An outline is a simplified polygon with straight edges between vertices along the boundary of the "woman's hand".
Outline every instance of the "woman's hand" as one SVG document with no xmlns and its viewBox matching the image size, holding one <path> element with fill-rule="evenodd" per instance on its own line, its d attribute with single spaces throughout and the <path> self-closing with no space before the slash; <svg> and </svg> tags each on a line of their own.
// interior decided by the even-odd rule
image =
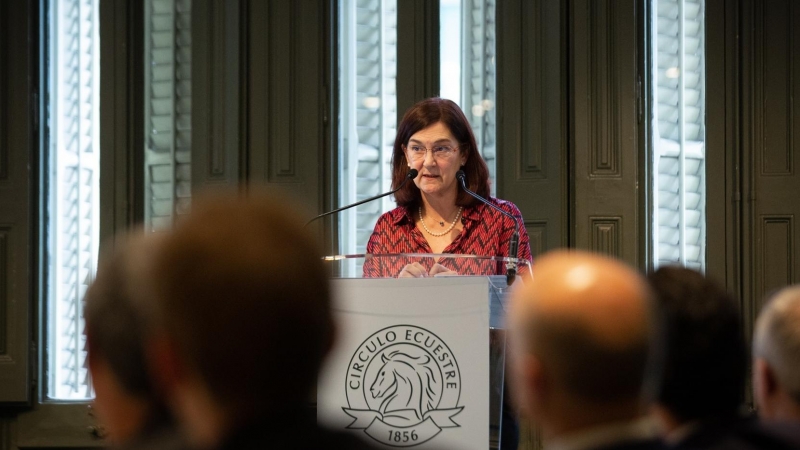
<svg viewBox="0 0 800 450">
<path fill-rule="evenodd" d="M 438 277 L 451 276 L 457 276 L 458 273 L 436 262 L 432 267 L 429 273 L 430 276 Z"/>
<path fill-rule="evenodd" d="M 397 278 L 418 278 L 427 277 L 428 273 L 424 267 L 418 262 L 414 262 L 416 263 L 409 264 L 404 267 L 399 274 Z"/>
<path fill-rule="evenodd" d="M 457 276 L 458 273 L 438 263 L 434 264 L 429 272 L 418 262 L 406 265 L 401 271 L 398 276 L 398 278 L 420 278 L 429 277 L 452 276 Z"/>
</svg>

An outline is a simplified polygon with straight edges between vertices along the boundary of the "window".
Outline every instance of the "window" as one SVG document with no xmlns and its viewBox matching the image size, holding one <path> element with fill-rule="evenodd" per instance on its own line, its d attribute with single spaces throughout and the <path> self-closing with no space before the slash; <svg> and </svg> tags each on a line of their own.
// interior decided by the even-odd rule
<svg viewBox="0 0 800 450">
<path fill-rule="evenodd" d="M 678 264 L 701 270 L 705 269 L 705 94 L 704 0 L 653 0 L 652 16 L 653 30 L 652 44 L 653 128 L 653 257 L 655 265 Z"/>
<path fill-rule="evenodd" d="M 440 66 L 440 76 L 441 96 L 452 100 L 460 106 L 469 120 L 475 135 L 479 150 L 489 166 L 492 196 L 496 193 L 495 183 L 496 149 L 496 63 L 495 59 L 496 47 L 495 0 L 442 0 L 440 4 L 441 25 L 440 30 L 441 61 Z"/>
<path fill-rule="evenodd" d="M 340 93 L 340 171 L 341 175 L 339 204 L 344 205 L 390 190 L 391 182 L 391 158 L 397 123 L 396 77 L 397 73 L 397 0 L 345 0 L 340 3 Z M 390 196 L 340 213 L 340 252 L 345 253 L 363 253 L 369 237 L 379 216 L 394 207 L 394 201 Z M 360 272 L 360 268 L 351 267 L 355 274 Z"/>
<path fill-rule="evenodd" d="M 462 47 L 461 43 L 462 27 L 462 0 L 442 0 L 440 4 L 440 59 L 440 97 L 452 100 L 460 105 L 462 104 L 461 79 Z M 470 113 L 465 110 L 465 114 Z"/>
<path fill-rule="evenodd" d="M 170 227 L 176 215 L 187 213 L 190 205 L 191 193 L 191 0 L 146 0 L 145 5 L 145 181 L 145 228 L 151 231 Z"/>
<path fill-rule="evenodd" d="M 83 296 L 95 273 L 99 238 L 99 71 L 98 0 L 49 0 L 48 5 L 48 72 L 47 76 L 48 104 L 46 124 L 49 134 L 47 153 L 46 235 L 47 239 L 47 298 L 48 324 L 47 361 L 48 365 L 47 396 L 54 399 L 87 399 L 93 395 L 87 369 L 82 309 Z"/>
<path fill-rule="evenodd" d="M 99 242 L 99 179 L 100 81 L 98 0 L 48 0 L 48 93 L 47 122 L 48 132 L 46 209 L 47 213 L 47 372 L 47 398 L 58 400 L 86 400 L 94 397 L 87 369 L 83 314 L 83 297 L 95 274 Z M 144 5 L 145 55 L 145 212 L 145 226 L 149 231 L 169 227 L 175 216 L 188 211 L 190 198 L 191 64 L 190 0 L 147 0 Z"/>
<path fill-rule="evenodd" d="M 341 174 L 339 204 L 344 205 L 390 190 L 391 182 L 391 158 L 398 117 L 396 91 L 397 65 L 397 0 L 345 0 L 340 3 L 339 69 L 340 73 L 340 169 Z M 475 132 L 479 150 L 488 163 L 494 192 L 496 141 L 495 99 L 496 95 L 495 36 L 495 0 L 443 0 L 440 4 L 440 51 L 441 95 L 454 101 L 462 107 Z M 395 207 L 393 199 L 388 197 L 378 201 L 371 202 L 340 214 L 340 253 L 362 253 L 379 215 Z M 353 266 L 354 274 L 361 269 Z"/>
</svg>

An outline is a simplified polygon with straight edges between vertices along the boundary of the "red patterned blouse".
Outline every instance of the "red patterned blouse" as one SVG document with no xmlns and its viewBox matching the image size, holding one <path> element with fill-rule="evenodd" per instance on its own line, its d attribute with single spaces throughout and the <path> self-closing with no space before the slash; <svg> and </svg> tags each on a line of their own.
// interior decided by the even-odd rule
<svg viewBox="0 0 800 450">
<path fill-rule="evenodd" d="M 515 224 L 511 219 L 482 203 L 464 208 L 461 220 L 463 227 L 462 231 L 442 253 L 479 255 L 480 256 L 508 256 L 509 244 Z M 415 224 L 414 208 L 399 207 L 382 215 L 377 222 L 366 247 L 366 252 L 370 254 L 421 253 L 432 253 L 430 246 Z M 418 261 L 429 271 L 433 262 L 428 258 L 415 261 L 385 258 L 368 258 L 363 265 L 363 277 L 396 277 L 406 264 Z M 461 274 L 478 275 L 505 275 L 505 265 L 498 262 L 489 262 L 471 259 L 450 259 L 442 258 L 438 263 Z M 520 235 L 518 257 L 532 261 L 528 235 L 524 226 L 519 229 Z M 511 214 L 522 224 L 523 220 L 519 209 L 511 202 L 490 197 L 489 201 Z"/>
</svg>

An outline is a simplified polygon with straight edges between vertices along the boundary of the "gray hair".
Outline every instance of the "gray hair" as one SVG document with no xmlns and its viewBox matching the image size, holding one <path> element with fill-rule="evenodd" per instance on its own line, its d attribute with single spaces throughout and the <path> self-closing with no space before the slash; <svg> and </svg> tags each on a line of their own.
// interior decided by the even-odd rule
<svg viewBox="0 0 800 450">
<path fill-rule="evenodd" d="M 754 356 L 762 358 L 772 367 L 781 386 L 800 403 L 800 285 L 789 287 L 781 290 L 765 305 L 757 320 L 755 330 L 753 342 L 753 350 Z"/>
</svg>

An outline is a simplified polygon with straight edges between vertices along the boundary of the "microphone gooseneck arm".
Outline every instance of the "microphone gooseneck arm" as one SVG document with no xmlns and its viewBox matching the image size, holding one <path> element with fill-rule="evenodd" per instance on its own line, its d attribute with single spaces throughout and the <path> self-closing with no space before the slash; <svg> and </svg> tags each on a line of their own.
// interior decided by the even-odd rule
<svg viewBox="0 0 800 450">
<path fill-rule="evenodd" d="M 515 227 L 511 238 L 509 242 L 509 257 L 513 259 L 506 264 L 506 271 L 507 285 L 511 285 L 516 277 L 517 267 L 516 259 L 518 258 L 519 234 L 520 225 L 516 217 L 493 204 L 478 194 L 469 189 L 466 184 L 466 176 L 463 170 L 459 170 L 456 174 L 457 179 L 458 179 L 463 190 L 473 197 L 490 207 L 496 210 L 507 217 L 513 220 Z"/>
<path fill-rule="evenodd" d="M 346 206 L 330 211 L 326 212 L 315 217 L 308 221 L 304 226 L 304 228 L 315 221 L 324 217 L 349 209 L 393 194 L 400 190 L 409 180 L 416 178 L 419 170 L 411 168 L 407 175 L 397 188 L 388 192 L 374 196 Z"/>
</svg>

